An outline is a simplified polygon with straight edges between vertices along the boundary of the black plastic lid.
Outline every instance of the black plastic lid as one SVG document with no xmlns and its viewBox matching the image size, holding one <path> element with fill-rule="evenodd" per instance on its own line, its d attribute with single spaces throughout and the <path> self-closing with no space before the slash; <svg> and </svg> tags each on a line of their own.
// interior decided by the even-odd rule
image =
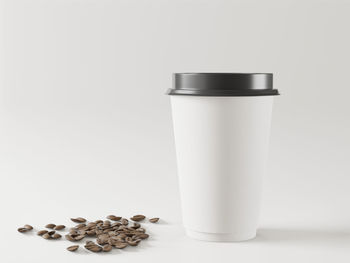
<svg viewBox="0 0 350 263">
<path fill-rule="evenodd" d="M 204 96 L 268 96 L 279 95 L 279 91 L 273 88 L 273 74 L 269 73 L 175 73 L 173 76 L 173 88 L 167 91 L 167 95 L 181 95 Z"/>
</svg>

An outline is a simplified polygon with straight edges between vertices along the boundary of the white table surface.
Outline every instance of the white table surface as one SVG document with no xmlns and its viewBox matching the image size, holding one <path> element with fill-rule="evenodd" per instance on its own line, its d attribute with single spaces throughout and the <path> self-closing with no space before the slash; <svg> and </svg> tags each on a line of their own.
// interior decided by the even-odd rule
<svg viewBox="0 0 350 263">
<path fill-rule="evenodd" d="M 341 209 L 346 206 L 346 198 L 342 199 L 344 192 L 333 193 L 332 200 L 327 200 L 326 196 L 318 202 L 313 202 L 313 195 L 320 195 L 320 188 L 316 187 L 311 191 L 294 186 L 289 190 L 279 190 L 266 180 L 263 207 L 260 228 L 257 236 L 254 240 L 236 243 L 218 243 L 193 240 L 185 236 L 181 223 L 180 212 L 175 173 L 172 177 L 159 177 L 151 182 L 147 182 L 147 178 L 132 179 L 119 177 L 119 180 L 113 179 L 105 183 L 110 175 L 102 175 L 95 179 L 91 176 L 84 182 L 84 174 L 62 182 L 56 182 L 52 177 L 41 183 L 29 178 L 12 176 L 6 186 L 2 184 L 1 198 L 2 202 L 1 212 L 2 236 L 0 240 L 3 262 L 62 262 L 66 261 L 83 262 L 138 262 L 211 262 L 215 261 L 228 262 L 349 262 L 350 229 L 347 219 L 348 212 Z M 36 231 L 48 223 L 64 224 L 68 226 L 74 225 L 68 218 L 81 216 L 91 220 L 99 219 L 106 215 L 113 214 L 129 217 L 137 213 L 142 213 L 150 217 L 160 216 L 162 220 L 157 224 L 145 223 L 145 227 L 150 234 L 150 238 L 144 241 L 137 247 L 129 247 L 123 250 L 114 250 L 110 253 L 93 254 L 81 247 L 77 253 L 72 253 L 65 250 L 72 243 L 66 240 L 49 241 L 39 237 L 33 232 L 23 234 L 16 231 L 17 227 L 27 223 L 34 226 Z M 292 195 L 291 191 L 299 191 L 297 195 Z M 279 198 L 273 198 L 278 192 Z"/>
</svg>

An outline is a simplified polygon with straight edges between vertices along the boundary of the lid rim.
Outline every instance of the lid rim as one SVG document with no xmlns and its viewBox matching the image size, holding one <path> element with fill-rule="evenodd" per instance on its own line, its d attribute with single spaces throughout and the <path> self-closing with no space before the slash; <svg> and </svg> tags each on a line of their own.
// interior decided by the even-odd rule
<svg viewBox="0 0 350 263">
<path fill-rule="evenodd" d="M 221 96 L 219 97 L 228 96 L 232 96 L 230 97 L 239 96 L 276 96 L 280 95 L 278 91 L 279 90 L 274 89 L 262 90 L 199 90 L 201 91 L 197 90 L 181 89 L 183 90 L 177 89 L 173 89 L 171 88 L 167 90 L 166 94 L 169 95 L 179 95 L 200 96 Z"/>
<path fill-rule="evenodd" d="M 173 87 L 167 91 L 167 95 L 180 95 L 203 96 L 256 96 L 279 95 L 279 91 L 273 88 L 273 73 L 204 73 L 198 72 L 200 73 L 173 73 Z"/>
</svg>

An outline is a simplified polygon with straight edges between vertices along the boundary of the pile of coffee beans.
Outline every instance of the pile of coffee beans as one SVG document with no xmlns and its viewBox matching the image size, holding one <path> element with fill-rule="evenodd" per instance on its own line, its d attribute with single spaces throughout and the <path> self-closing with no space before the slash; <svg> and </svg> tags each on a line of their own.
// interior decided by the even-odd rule
<svg viewBox="0 0 350 263">
<path fill-rule="evenodd" d="M 68 241 L 77 242 L 85 238 L 96 238 L 95 242 L 90 240 L 85 243 L 84 248 L 92 252 L 110 252 L 113 248 L 122 249 L 128 246 L 136 246 L 143 240 L 148 238 L 149 236 L 139 222 L 143 221 L 146 217 L 143 215 L 135 215 L 128 220 L 128 219 L 118 216 L 113 215 L 109 215 L 106 220 L 97 220 L 88 222 L 85 218 L 79 217 L 70 219 L 78 225 L 76 225 L 68 230 L 70 231 L 64 236 Z M 49 240 L 52 239 L 59 239 L 63 236 L 56 232 L 67 228 L 63 225 L 58 225 L 51 223 L 45 226 L 48 230 L 44 229 L 37 232 L 37 235 Z M 33 230 L 33 227 L 29 225 L 25 225 L 22 227 L 18 228 L 18 232 L 23 233 Z M 73 252 L 79 250 L 79 245 L 68 246 L 67 250 Z M 158 222 L 160 218 L 150 218 L 149 222 L 154 223 Z"/>
</svg>

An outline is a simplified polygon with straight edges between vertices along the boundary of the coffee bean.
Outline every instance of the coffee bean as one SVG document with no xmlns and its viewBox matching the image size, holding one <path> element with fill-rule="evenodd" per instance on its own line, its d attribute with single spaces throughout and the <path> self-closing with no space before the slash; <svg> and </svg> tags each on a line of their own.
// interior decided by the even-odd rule
<svg viewBox="0 0 350 263">
<path fill-rule="evenodd" d="M 85 236 L 86 235 L 79 235 L 74 238 L 75 241 L 79 241 L 83 239 Z"/>
<path fill-rule="evenodd" d="M 136 222 L 135 221 L 132 227 L 134 229 L 140 228 L 141 226 L 141 224 Z"/>
<path fill-rule="evenodd" d="M 109 215 L 108 217 L 107 215 L 107 219 L 109 219 L 113 221 L 118 221 L 122 219 L 122 217 L 113 215 Z"/>
<path fill-rule="evenodd" d="M 109 231 L 107 234 L 110 236 L 115 236 L 116 234 L 116 232 L 114 231 Z"/>
<path fill-rule="evenodd" d="M 79 247 L 79 245 L 72 245 L 74 246 L 67 247 L 67 250 L 72 252 L 77 250 Z"/>
<path fill-rule="evenodd" d="M 125 218 L 121 219 L 122 226 L 123 225 L 128 225 L 128 220 Z"/>
<path fill-rule="evenodd" d="M 117 243 L 113 244 L 113 246 L 119 249 L 122 249 L 128 246 L 128 244 L 124 242 L 115 242 Z"/>
<path fill-rule="evenodd" d="M 68 235 L 65 235 L 65 238 L 69 241 L 75 241 L 75 240 L 70 234 L 66 234 Z"/>
<path fill-rule="evenodd" d="M 48 233 L 46 233 L 41 236 L 45 239 L 51 239 L 51 235 Z"/>
<path fill-rule="evenodd" d="M 81 229 L 86 227 L 86 224 L 85 223 L 81 223 L 79 224 L 74 228 L 78 229 Z"/>
<path fill-rule="evenodd" d="M 112 247 L 115 243 L 119 241 L 120 240 L 116 240 L 112 238 L 109 238 L 108 240 L 108 244 L 112 245 Z"/>
<path fill-rule="evenodd" d="M 21 227 L 17 229 L 19 231 L 17 232 L 23 233 L 28 231 L 28 229 L 24 227 Z"/>
<path fill-rule="evenodd" d="M 140 227 L 141 228 L 136 229 L 135 231 L 143 233 L 147 232 L 146 231 L 145 229 Z"/>
<path fill-rule="evenodd" d="M 78 231 L 74 229 L 71 229 L 69 232 L 69 234 L 73 236 L 74 235 L 78 235 Z"/>
<path fill-rule="evenodd" d="M 86 222 L 86 219 L 81 217 L 76 217 L 78 218 L 71 218 L 71 222 L 72 221 L 76 223 L 82 223 Z"/>
<path fill-rule="evenodd" d="M 139 242 L 135 240 L 136 241 L 130 240 L 128 240 L 127 243 L 131 246 L 136 246 L 140 243 Z"/>
<path fill-rule="evenodd" d="M 109 237 L 109 235 L 107 234 L 102 234 L 100 235 L 99 235 L 97 239 L 96 238 L 96 242 L 100 245 L 103 245 L 108 243 Z"/>
<path fill-rule="evenodd" d="M 56 233 L 52 235 L 52 238 L 55 239 L 60 239 L 62 236 L 58 233 Z"/>
<path fill-rule="evenodd" d="M 54 224 L 48 224 L 44 227 L 51 229 L 55 228 L 57 226 Z"/>
<path fill-rule="evenodd" d="M 88 230 L 90 231 L 86 231 L 86 234 L 90 236 L 92 236 L 96 234 L 97 233 L 93 230 Z"/>
<path fill-rule="evenodd" d="M 55 232 L 53 229 L 53 231 L 49 231 L 47 234 L 51 235 L 50 236 L 56 233 Z"/>
<path fill-rule="evenodd" d="M 127 237 L 125 233 L 121 233 L 117 236 L 120 238 L 125 239 Z"/>
<path fill-rule="evenodd" d="M 139 222 L 137 221 L 141 221 L 145 219 L 145 216 L 143 215 L 136 215 L 132 217 L 131 220 Z"/>
<path fill-rule="evenodd" d="M 93 246 L 86 249 L 88 249 L 89 250 L 96 253 L 99 252 L 103 251 L 101 250 L 103 249 L 99 246 Z"/>
<path fill-rule="evenodd" d="M 142 239 L 146 239 L 150 236 L 148 234 L 142 233 L 140 234 L 139 234 L 134 235 L 138 238 Z"/>
<path fill-rule="evenodd" d="M 84 247 L 89 250 L 93 252 L 100 252 L 102 251 L 102 247 L 101 247 L 97 245 L 93 242 L 88 242 Z"/>
<path fill-rule="evenodd" d="M 115 222 L 110 225 L 113 227 L 114 227 L 122 225 L 120 222 Z"/>
<path fill-rule="evenodd" d="M 65 228 L 65 226 L 63 225 L 56 225 L 54 228 L 54 230 L 61 230 Z"/>
<path fill-rule="evenodd" d="M 95 231 L 96 235 L 98 235 L 103 234 L 103 230 L 97 229 Z"/>
<path fill-rule="evenodd" d="M 152 223 L 157 223 L 159 220 L 159 218 L 152 218 L 148 220 Z"/>
<path fill-rule="evenodd" d="M 34 228 L 30 225 L 26 224 L 25 226 L 24 224 L 24 228 L 28 229 L 26 230 L 31 230 Z"/>
<path fill-rule="evenodd" d="M 86 231 L 84 230 L 79 230 L 76 232 L 80 235 L 86 235 Z"/>
<path fill-rule="evenodd" d="M 49 230 L 41 230 L 37 232 L 37 235 L 41 236 L 49 232 L 47 231 Z"/>
<path fill-rule="evenodd" d="M 112 250 L 112 246 L 109 244 L 107 244 L 103 246 L 103 250 L 104 252 L 108 252 Z"/>
</svg>

